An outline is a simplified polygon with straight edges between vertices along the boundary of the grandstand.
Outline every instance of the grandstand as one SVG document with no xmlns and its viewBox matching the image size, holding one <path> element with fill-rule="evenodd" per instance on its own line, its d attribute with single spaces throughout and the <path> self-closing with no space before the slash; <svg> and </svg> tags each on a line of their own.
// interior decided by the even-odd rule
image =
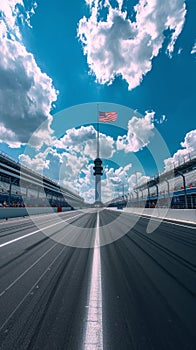
<svg viewBox="0 0 196 350">
<path fill-rule="evenodd" d="M 27 167 L 22 165 L 9 157 L 0 151 L 0 204 L 11 207 L 49 207 L 47 206 L 55 207 L 57 206 L 71 208 L 79 207 L 84 205 L 84 201 L 82 197 L 75 193 L 61 186 L 51 179 L 33 171 Z"/>
<path fill-rule="evenodd" d="M 193 152 L 187 155 L 183 162 L 174 163 L 172 168 L 139 185 L 135 186 L 127 196 L 118 197 L 107 203 L 108 206 L 113 207 L 118 206 L 122 207 L 126 206 L 133 207 L 139 207 L 152 208 L 156 207 L 163 208 L 165 207 L 177 209 L 196 209 L 196 152 Z"/>
</svg>

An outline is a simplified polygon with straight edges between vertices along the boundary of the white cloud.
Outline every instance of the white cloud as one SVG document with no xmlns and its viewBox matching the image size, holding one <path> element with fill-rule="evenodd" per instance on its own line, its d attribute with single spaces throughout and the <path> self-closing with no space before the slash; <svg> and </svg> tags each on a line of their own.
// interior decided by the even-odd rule
<svg viewBox="0 0 196 350">
<path fill-rule="evenodd" d="M 70 152 L 83 153 L 84 155 L 93 159 L 96 157 L 96 151 L 97 143 L 96 139 L 97 133 L 93 126 L 92 125 L 88 126 L 82 126 L 77 129 L 74 128 L 67 130 L 65 135 L 61 139 L 54 142 L 55 147 L 65 149 Z M 103 158 L 109 158 L 113 156 L 114 150 L 114 142 L 113 138 L 104 134 L 100 133 L 100 156 Z"/>
<path fill-rule="evenodd" d="M 1 31 L 3 30 L 4 35 L 5 35 L 11 32 L 11 35 L 16 37 L 21 38 L 21 35 L 18 27 L 16 23 L 17 21 L 17 5 L 24 6 L 23 1 L 24 0 L 9 0 L 9 2 L 7 1 L 2 1 L 0 2 L 1 20 L 1 27 L 0 25 Z"/>
<path fill-rule="evenodd" d="M 80 195 L 88 202 L 93 203 L 95 199 L 95 180 L 93 168 L 94 164 L 93 163 L 89 163 L 89 159 L 81 156 L 81 158 L 75 155 L 65 154 L 62 156 L 64 157 L 63 164 L 60 171 L 60 183 L 64 186 L 73 190 L 77 190 Z M 120 167 L 117 169 L 110 168 L 110 169 L 106 166 L 104 169 L 105 179 L 102 179 L 102 199 L 104 202 L 112 198 L 112 194 L 115 186 L 119 186 L 123 184 L 128 184 L 129 171 L 133 164 L 128 164 L 124 167 Z"/>
<path fill-rule="evenodd" d="M 72 157 L 68 156 L 67 159 L 64 164 L 65 164 L 65 168 L 61 168 L 61 173 L 63 173 L 64 178 L 60 176 L 60 183 L 64 186 L 71 189 L 77 191 L 84 198 L 86 202 L 93 203 L 94 201 L 94 189 L 95 179 L 93 173 L 93 168 L 94 164 L 89 164 L 87 159 L 84 158 L 78 159 L 73 155 Z M 69 169 L 70 171 L 72 173 L 69 173 Z M 68 159 L 68 164 L 67 162 Z"/>
<path fill-rule="evenodd" d="M 157 118 L 153 120 L 158 124 L 162 124 L 167 121 L 166 115 L 162 115 L 159 119 Z"/>
<path fill-rule="evenodd" d="M 60 185 L 65 186 L 71 190 L 76 192 L 77 186 L 76 185 L 80 178 L 81 174 L 81 168 L 85 168 L 88 163 L 88 159 L 81 156 L 79 157 L 75 155 L 66 152 L 58 153 L 58 150 L 51 147 L 47 147 L 43 152 L 37 152 L 35 156 L 31 157 L 27 154 L 23 154 L 19 155 L 19 160 L 22 165 L 26 166 L 39 173 L 43 174 L 45 170 L 49 170 L 49 177 L 53 178 L 52 173 L 53 175 L 53 161 L 55 158 L 58 160 L 57 167 L 57 175 L 58 181 Z"/>
<path fill-rule="evenodd" d="M 100 133 L 100 157 L 106 159 L 111 158 L 115 151 L 114 148 L 114 141 L 112 137 L 111 136 L 107 136 L 104 134 Z M 84 154 L 93 159 L 96 157 L 96 148 L 97 144 L 96 139 L 92 140 L 88 140 L 86 143 L 84 150 Z"/>
<path fill-rule="evenodd" d="M 102 179 L 102 201 L 106 202 L 112 198 L 113 193 L 115 189 L 123 184 L 126 186 L 128 178 L 128 173 L 132 166 L 132 164 L 128 164 L 124 167 L 120 167 L 117 169 L 105 167 L 104 169 L 105 179 Z M 78 189 L 81 196 L 85 198 L 85 200 L 90 202 L 93 203 L 95 199 L 95 178 L 93 174 L 93 168 L 94 164 L 87 164 L 84 170 L 83 171 L 83 175 L 85 175 L 81 177 L 76 181 L 76 185 Z"/>
<path fill-rule="evenodd" d="M 94 186 L 95 178 L 93 174 L 93 165 L 92 161 L 96 156 L 96 151 L 97 141 L 96 139 L 97 133 L 93 126 L 83 126 L 77 129 L 73 128 L 67 130 L 65 135 L 59 140 L 53 138 L 47 142 L 51 141 L 51 146 L 46 148 L 43 152 L 37 152 L 34 158 L 24 154 L 19 156 L 20 161 L 25 165 L 41 173 L 47 168 L 52 175 L 53 173 L 53 157 L 58 159 L 55 171 L 55 176 L 58 176 L 59 182 L 62 186 L 65 186 L 71 190 L 77 191 L 87 201 L 94 202 Z M 115 150 L 115 143 L 112 137 L 100 133 L 100 156 L 103 158 L 110 158 L 113 154 Z M 42 129 L 39 134 L 41 136 Z M 45 138 L 43 133 L 42 138 Z M 126 166 L 125 170 L 129 169 Z M 108 190 L 105 187 L 105 192 Z"/>
<path fill-rule="evenodd" d="M 77 128 L 68 129 L 65 134 L 60 140 L 56 140 L 55 142 L 55 146 L 58 148 L 67 149 L 74 149 L 74 150 L 79 152 L 81 148 L 81 147 L 87 140 L 96 139 L 96 131 L 92 125 L 88 126 L 81 126 L 80 128 L 76 129 Z"/>
<path fill-rule="evenodd" d="M 155 112 L 146 112 L 145 118 L 141 118 L 134 116 L 129 120 L 128 125 L 128 130 L 127 135 L 122 136 L 118 136 L 117 143 L 117 149 L 119 150 L 123 150 L 126 152 L 136 152 L 140 150 L 144 147 L 148 145 L 150 141 L 150 138 L 153 137 L 154 122 L 154 118 Z"/>
<path fill-rule="evenodd" d="M 196 54 L 196 42 L 195 42 L 192 48 L 191 53 L 192 54 Z"/>
<path fill-rule="evenodd" d="M 120 167 L 116 169 L 112 168 L 106 168 L 105 170 L 106 178 L 108 182 L 114 185 L 124 184 L 127 183 L 128 175 L 128 173 L 132 166 L 131 162 L 130 164 L 128 164 L 124 167 Z"/>
<path fill-rule="evenodd" d="M 39 172 L 43 173 L 43 170 L 48 170 L 47 173 L 54 173 L 53 167 L 55 163 L 55 178 L 58 178 L 60 184 L 70 189 L 78 192 L 87 201 L 94 202 L 94 190 L 95 178 L 93 174 L 93 165 L 92 161 L 96 156 L 97 138 L 97 133 L 94 127 L 92 125 L 88 126 L 82 126 L 79 128 L 74 128 L 68 129 L 63 137 L 58 140 L 51 136 L 51 145 L 41 152 L 37 150 L 34 157 L 24 154 L 19 157 L 20 161 L 25 165 Z M 107 167 L 104 169 L 106 180 L 102 180 L 103 194 L 104 200 L 111 198 L 112 192 L 112 185 L 115 181 L 119 183 L 126 180 L 128 176 L 127 173 L 132 165 L 129 164 L 116 170 L 113 169 L 109 171 Z M 104 134 L 100 133 L 100 157 L 106 159 L 111 157 L 115 151 L 115 142 L 113 138 Z M 40 137 L 45 138 L 44 131 L 40 130 Z M 53 157 L 57 158 L 58 162 L 53 163 Z M 111 187 L 107 185 L 111 183 Z"/>
<path fill-rule="evenodd" d="M 129 192 L 131 192 L 134 188 L 136 186 L 142 185 L 142 184 L 147 182 L 150 178 L 149 176 L 144 175 L 140 172 L 135 172 L 135 173 L 131 175 L 128 179 L 129 187 Z"/>
<path fill-rule="evenodd" d="M 81 175 L 82 170 L 86 167 L 88 163 L 88 159 L 84 156 L 80 156 L 68 153 L 63 153 L 61 156 L 62 159 L 60 173 L 60 180 L 65 180 L 70 181 L 73 183 L 75 179 L 79 179 L 79 178 Z"/>
<path fill-rule="evenodd" d="M 166 30 L 170 30 L 170 39 L 168 39 L 167 53 L 171 56 L 173 52 L 175 43 L 182 30 L 185 20 L 186 11 L 185 0 L 179 0 L 178 1 L 170 0 L 164 2 L 161 0 L 140 0 L 134 8 L 135 14 L 135 21 L 130 20 L 126 11 L 122 11 L 122 0 L 117 0 L 118 8 L 113 8 L 111 4 L 108 0 L 99 1 L 99 0 L 92 1 L 86 0 L 86 4 L 90 7 L 90 18 L 83 17 L 79 22 L 78 29 L 78 36 L 83 45 L 84 54 L 87 55 L 87 61 L 91 73 L 95 75 L 98 82 L 102 84 L 111 84 L 116 76 L 120 76 L 127 81 L 129 90 L 133 89 L 140 84 L 143 78 L 152 68 L 152 59 L 157 56 L 164 43 Z M 103 9 L 108 11 L 106 20 L 103 20 L 102 13 Z"/>
<path fill-rule="evenodd" d="M 38 152 L 33 156 L 35 157 L 30 157 L 29 155 L 24 153 L 24 154 L 19 155 L 19 159 L 20 163 L 42 174 L 44 169 L 50 169 L 51 161 L 53 158 L 57 158 L 60 165 L 61 164 L 63 163 L 65 158 L 68 155 L 65 153 L 58 153 L 58 150 L 54 148 L 50 147 L 46 147 L 45 150 Z"/>
<path fill-rule="evenodd" d="M 27 143 L 33 132 L 44 122 L 45 128 L 45 133 L 50 134 L 52 133 L 50 126 L 52 119 L 50 112 L 52 106 L 52 102 L 57 99 L 57 93 L 52 84 L 51 78 L 46 74 L 42 72 L 37 64 L 33 55 L 27 51 L 23 43 L 19 23 L 29 23 L 30 17 L 34 12 L 35 5 L 26 11 L 23 0 L 11 0 L 7 2 L 0 1 L 0 10 L 2 13 L 2 18 L 0 22 L 0 48 L 1 52 L 0 63 L 0 117 L 1 123 L 8 132 L 13 132 L 12 139 L 4 137 L 4 141 L 13 148 L 13 144 L 18 145 L 18 144 Z M 40 147 L 44 141 L 42 135 L 36 134 L 35 146 Z"/>
<path fill-rule="evenodd" d="M 127 166 L 117 168 L 117 169 L 105 167 L 104 172 L 106 178 L 102 180 L 102 200 L 105 202 L 110 201 L 112 197 L 117 196 L 118 196 L 118 192 L 119 194 L 123 194 L 124 191 L 125 195 L 128 191 L 128 184 L 129 172 L 132 167 L 132 163 L 130 163 L 126 165 Z"/>
<path fill-rule="evenodd" d="M 9 143 L 10 148 L 18 148 L 22 145 L 20 144 L 22 143 L 15 141 L 17 139 L 16 135 L 12 130 L 6 129 L 4 125 L 1 122 L 0 125 L 0 143 L 5 142 L 5 143 Z"/>
<path fill-rule="evenodd" d="M 51 160 L 48 160 L 43 157 L 43 153 L 38 153 L 34 158 L 30 158 L 30 156 L 25 154 L 23 154 L 19 155 L 19 160 L 21 164 L 26 166 L 31 169 L 40 173 L 43 173 L 44 168 L 45 169 L 49 169 L 50 161 Z"/>
<path fill-rule="evenodd" d="M 193 153 L 196 154 L 196 129 L 187 133 L 183 142 L 181 142 L 181 147 L 182 145 L 183 149 L 179 149 L 173 156 L 173 157 L 168 158 L 165 160 L 164 161 L 165 166 L 165 170 L 168 170 L 173 169 L 174 166 L 178 166 L 180 164 L 185 163 L 183 162 L 189 160 L 189 155 Z"/>
</svg>

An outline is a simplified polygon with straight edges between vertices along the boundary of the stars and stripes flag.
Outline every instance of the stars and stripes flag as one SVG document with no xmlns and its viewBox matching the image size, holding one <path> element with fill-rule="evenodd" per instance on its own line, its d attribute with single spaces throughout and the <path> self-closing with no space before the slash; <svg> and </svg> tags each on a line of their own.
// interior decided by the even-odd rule
<svg viewBox="0 0 196 350">
<path fill-rule="evenodd" d="M 104 122 L 106 123 L 115 121 L 117 118 L 117 113 L 115 112 L 100 112 L 99 110 L 99 122 Z"/>
</svg>

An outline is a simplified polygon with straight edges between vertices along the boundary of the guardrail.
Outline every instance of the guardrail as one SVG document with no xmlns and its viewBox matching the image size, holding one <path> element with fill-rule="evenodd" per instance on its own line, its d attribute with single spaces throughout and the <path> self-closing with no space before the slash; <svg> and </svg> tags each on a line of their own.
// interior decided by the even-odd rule
<svg viewBox="0 0 196 350">
<path fill-rule="evenodd" d="M 26 208 L 0 208 L 0 219 L 6 219 L 6 220 L 10 218 L 22 217 L 34 215 L 47 214 L 57 212 L 57 208 L 55 207 L 30 207 Z M 65 207 L 61 210 L 64 211 L 62 212 L 71 210 L 71 208 L 69 207 Z"/>
<path fill-rule="evenodd" d="M 122 211 L 125 212 L 132 213 L 134 214 L 152 217 L 162 219 L 167 219 L 179 221 L 189 221 L 196 224 L 196 209 L 182 209 L 154 208 L 153 209 L 149 208 L 126 208 Z M 112 210 L 118 210 L 116 209 L 108 208 Z"/>
</svg>

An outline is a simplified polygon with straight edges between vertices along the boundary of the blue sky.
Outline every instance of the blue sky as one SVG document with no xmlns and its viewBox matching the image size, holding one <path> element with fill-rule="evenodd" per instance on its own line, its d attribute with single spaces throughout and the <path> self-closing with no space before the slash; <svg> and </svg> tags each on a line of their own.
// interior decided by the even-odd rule
<svg viewBox="0 0 196 350">
<path fill-rule="evenodd" d="M 136 181 L 142 181 L 170 166 L 174 162 L 182 159 L 196 148 L 195 114 L 196 78 L 196 29 L 195 24 L 196 4 L 194 0 L 169 0 L 164 3 L 160 0 L 133 0 L 97 1 L 87 0 L 71 2 L 60 0 L 34 3 L 30 0 L 10 0 L 8 4 L 0 2 L 0 43 L 1 47 L 0 72 L 0 149 L 12 157 L 78 191 L 88 200 L 92 200 L 94 194 L 92 168 L 92 160 L 95 155 L 96 121 L 96 106 L 98 102 L 100 110 L 114 110 L 118 112 L 118 118 L 114 125 L 101 125 L 100 129 L 105 171 L 105 197 L 109 198 L 116 187 L 126 184 L 126 190 L 130 191 Z"/>
</svg>

